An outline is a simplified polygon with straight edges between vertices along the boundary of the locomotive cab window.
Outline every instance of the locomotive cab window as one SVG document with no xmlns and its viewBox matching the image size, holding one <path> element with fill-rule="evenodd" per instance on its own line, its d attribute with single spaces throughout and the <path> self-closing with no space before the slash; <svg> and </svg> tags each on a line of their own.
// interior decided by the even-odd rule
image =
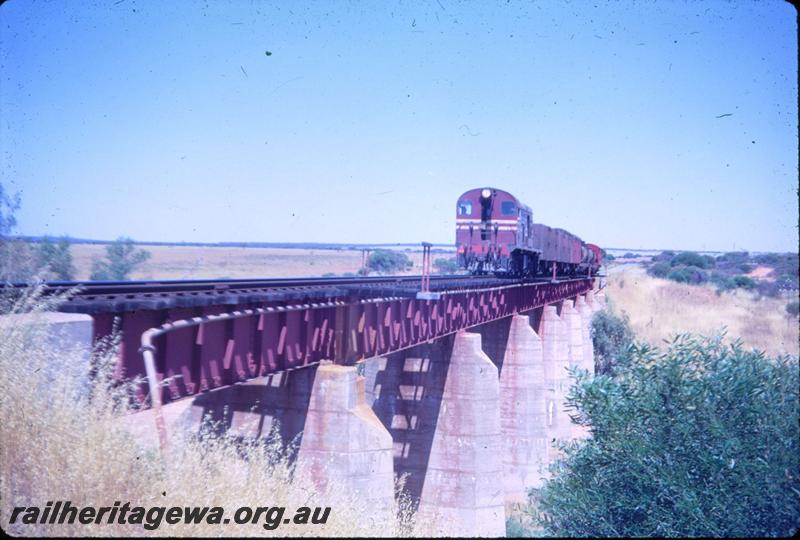
<svg viewBox="0 0 800 540">
<path fill-rule="evenodd" d="M 501 211 L 502 215 L 506 215 L 507 216 L 515 214 L 516 210 L 516 206 L 514 202 L 508 201 L 504 201 L 501 205 Z"/>
<path fill-rule="evenodd" d="M 460 201 L 457 206 L 457 212 L 459 216 L 466 216 L 472 214 L 472 203 L 469 201 Z"/>
</svg>

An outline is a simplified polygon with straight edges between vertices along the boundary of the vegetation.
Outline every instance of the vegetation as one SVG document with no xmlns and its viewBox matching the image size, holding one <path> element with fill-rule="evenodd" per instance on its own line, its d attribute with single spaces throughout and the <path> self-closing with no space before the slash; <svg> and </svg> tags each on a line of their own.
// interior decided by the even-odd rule
<svg viewBox="0 0 800 540">
<path fill-rule="evenodd" d="M 162 455 L 144 445 L 124 428 L 121 418 L 131 412 L 128 399 L 132 385 L 115 382 L 113 375 L 117 339 L 102 341 L 93 351 L 91 400 L 86 392 L 90 363 L 79 350 L 61 346 L 46 335 L 40 319 L 42 310 L 52 309 L 63 297 L 42 300 L 40 289 L 30 289 L 9 308 L 12 313 L 31 313 L 26 324 L 14 319 L 0 326 L 0 378 L 5 384 L 0 400 L 0 510 L 4 531 L 12 535 L 39 536 L 265 536 L 354 536 L 407 535 L 411 524 L 407 502 L 400 500 L 399 519 L 396 523 L 377 522 L 363 512 L 363 504 L 337 485 L 321 493 L 308 478 L 298 473 L 276 440 L 247 443 L 224 435 L 182 439 L 172 432 L 169 451 Z M 282 524 L 275 530 L 265 530 L 263 517 L 256 525 L 166 525 L 154 530 L 127 524 L 80 525 L 9 524 L 8 518 L 14 506 L 41 505 L 50 500 L 69 500 L 73 506 L 110 505 L 115 501 L 128 501 L 141 506 L 222 506 L 230 516 L 238 506 L 285 506 L 288 513 L 302 506 L 329 506 L 333 509 L 325 525 Z"/>
<path fill-rule="evenodd" d="M 710 256 L 691 252 L 683 252 L 676 254 L 671 251 L 665 251 L 653 257 L 647 269 L 648 274 L 654 277 L 665 278 L 681 283 L 702 284 L 709 282 L 715 285 L 718 293 L 739 289 L 754 290 L 763 296 L 778 297 L 787 291 L 798 290 L 798 255 L 794 253 L 778 254 L 774 253 L 752 256 L 747 252 L 729 252 L 715 258 Z M 762 279 L 757 280 L 748 275 L 760 265 L 771 267 L 769 274 Z"/>
<path fill-rule="evenodd" d="M 406 271 L 412 267 L 413 263 L 405 253 L 397 251 L 385 250 L 377 250 L 370 253 L 367 263 L 367 267 L 370 271 L 374 271 L 383 274 L 388 274 Z"/>
<path fill-rule="evenodd" d="M 46 279 L 52 280 L 71 281 L 75 278 L 75 269 L 70 251 L 70 244 L 67 238 L 63 237 L 55 243 L 47 236 L 35 247 L 35 253 L 36 267 L 41 269 L 46 272 Z"/>
<path fill-rule="evenodd" d="M 631 267 L 623 269 L 612 270 L 607 280 L 607 295 L 619 309 L 618 313 L 624 313 L 630 318 L 630 326 L 637 338 L 656 346 L 677 333 L 692 332 L 715 335 L 725 326 L 730 334 L 741 338 L 746 346 L 758 348 L 773 355 L 800 353 L 800 336 L 797 325 L 787 323 L 786 303 L 797 298 L 797 293 L 793 296 L 773 298 L 759 295 L 757 290 L 737 288 L 726 294 L 715 294 L 713 286 L 700 286 L 649 277 L 640 267 Z M 712 280 L 717 268 L 711 274 Z"/>
<path fill-rule="evenodd" d="M 553 467 L 554 478 L 544 486 L 539 503 L 540 520 L 547 533 L 562 536 L 792 536 L 800 523 L 800 434 L 798 430 L 798 362 L 796 357 L 766 358 L 762 353 L 744 350 L 739 343 L 725 344 L 721 338 L 711 339 L 683 335 L 675 338 L 664 352 L 639 344 L 617 358 L 619 364 L 613 377 L 599 375 L 592 380 L 581 377 L 567 398 L 576 420 L 590 428 L 593 437 L 564 447 L 564 459 Z"/>
<path fill-rule="evenodd" d="M 786 304 L 786 312 L 793 317 L 797 317 L 800 313 L 800 302 L 795 300 Z"/>
<path fill-rule="evenodd" d="M 616 359 L 625 354 L 628 348 L 632 344 L 634 337 L 627 316 L 617 316 L 609 309 L 596 312 L 593 316 L 591 323 L 591 335 L 594 347 L 595 365 L 595 372 L 599 374 L 614 374 Z"/>
<path fill-rule="evenodd" d="M 715 262 L 713 257 L 692 252 L 681 252 L 673 257 L 669 262 L 671 266 L 692 266 L 703 269 L 714 267 Z"/>
<path fill-rule="evenodd" d="M 708 275 L 705 271 L 698 267 L 692 266 L 681 266 L 676 267 L 667 274 L 667 278 L 680 283 L 701 284 L 708 281 Z"/>
<path fill-rule="evenodd" d="M 0 183 L 0 281 L 22 281 L 30 277 L 33 272 L 33 267 L 27 244 L 18 240 L 14 240 L 10 236 L 16 226 L 15 212 L 20 208 L 20 197 L 18 193 L 11 195 L 7 193 L 2 183 Z"/>
<path fill-rule="evenodd" d="M 69 241 L 64 237 L 55 243 L 47 236 L 36 247 L 31 247 L 27 242 L 10 237 L 17 223 L 15 213 L 20 208 L 21 200 L 18 193 L 12 196 L 7 193 L 4 187 L 0 182 L 0 281 L 9 281 L 22 282 L 30 280 L 34 275 L 40 279 L 69 281 L 74 279 L 75 269 L 72 260 Z"/>
<path fill-rule="evenodd" d="M 94 262 L 90 279 L 98 281 L 121 281 L 128 280 L 131 273 L 134 269 L 150 257 L 150 253 L 144 250 L 137 249 L 132 239 L 123 237 L 106 247 L 106 256 L 105 260 L 97 260 Z"/>
<path fill-rule="evenodd" d="M 436 271 L 441 274 L 450 274 L 457 273 L 460 269 L 457 260 L 453 258 L 438 258 L 433 261 L 432 265 Z"/>
</svg>

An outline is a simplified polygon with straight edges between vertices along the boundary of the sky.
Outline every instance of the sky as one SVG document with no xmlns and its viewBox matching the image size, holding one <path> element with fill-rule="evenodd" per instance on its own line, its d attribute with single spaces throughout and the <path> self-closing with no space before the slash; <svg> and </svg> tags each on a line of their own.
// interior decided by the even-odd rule
<svg viewBox="0 0 800 540">
<path fill-rule="evenodd" d="M 779 0 L 752 2 L 455 1 L 311 2 L 109 0 L 80 2 L 11 0 L 0 6 L 0 183 L 21 196 L 17 234 L 106 239 L 128 236 L 141 241 L 243 242 L 454 243 L 456 200 L 466 189 L 489 186 L 507 190 L 533 209 L 535 221 L 563 228 L 604 247 L 712 250 L 797 251 L 798 240 L 797 12 Z"/>
</svg>

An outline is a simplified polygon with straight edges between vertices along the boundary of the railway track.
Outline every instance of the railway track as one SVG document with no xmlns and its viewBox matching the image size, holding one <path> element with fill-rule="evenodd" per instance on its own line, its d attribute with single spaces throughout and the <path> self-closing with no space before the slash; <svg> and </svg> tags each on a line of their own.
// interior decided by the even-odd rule
<svg viewBox="0 0 800 540">
<path fill-rule="evenodd" d="M 283 302 L 390 296 L 413 297 L 419 289 L 422 276 L 405 276 L 238 279 L 134 281 L 102 282 L 46 282 L 44 294 L 57 294 L 76 290 L 58 309 L 63 312 L 74 312 L 90 314 L 142 310 L 153 310 L 214 305 L 233 305 L 272 302 Z M 550 278 L 518 279 L 456 275 L 439 275 L 430 277 L 431 291 L 459 291 L 504 286 L 515 283 L 549 282 Z M 17 283 L 9 286 L 16 289 L 26 288 L 29 284 Z"/>
</svg>

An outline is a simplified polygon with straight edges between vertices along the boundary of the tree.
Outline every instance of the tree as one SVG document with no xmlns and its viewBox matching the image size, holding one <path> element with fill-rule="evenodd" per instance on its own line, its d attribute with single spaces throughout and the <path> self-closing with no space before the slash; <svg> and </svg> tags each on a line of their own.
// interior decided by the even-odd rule
<svg viewBox="0 0 800 540">
<path fill-rule="evenodd" d="M 121 281 L 128 280 L 131 272 L 138 266 L 150 257 L 150 253 L 146 251 L 135 248 L 133 240 L 129 238 L 121 237 L 114 242 L 106 247 L 106 260 L 96 260 L 93 265 L 90 279 L 97 281 Z"/>
<path fill-rule="evenodd" d="M 621 357 L 616 376 L 579 377 L 567 398 L 576 420 L 589 428 L 593 437 L 564 446 L 564 458 L 553 467 L 554 478 L 540 492 L 541 521 L 547 533 L 559 536 L 708 537 L 793 536 L 800 525 L 800 435 L 798 416 L 800 382 L 797 357 L 766 358 L 762 352 L 744 350 L 739 343 L 725 344 L 721 338 L 708 339 L 685 335 L 676 337 L 664 352 L 640 344 Z"/>
<path fill-rule="evenodd" d="M 367 263 L 367 268 L 372 271 L 375 271 L 382 274 L 395 273 L 405 271 L 411 268 L 413 264 L 406 254 L 397 251 L 383 250 L 378 250 L 370 253 Z"/>
<path fill-rule="evenodd" d="M 4 240 L 11 232 L 16 225 L 15 213 L 20 207 L 20 197 L 19 192 L 12 196 L 6 193 L 4 186 L 0 182 L 0 240 Z"/>
<path fill-rule="evenodd" d="M 15 213 L 20 207 L 20 197 L 19 193 L 10 196 L 0 182 L 0 281 L 24 281 L 30 279 L 34 273 L 29 246 L 25 242 L 9 238 L 17 223 Z"/>
<path fill-rule="evenodd" d="M 70 251 L 70 245 L 69 240 L 65 237 L 61 238 L 56 244 L 49 237 L 45 237 L 36 248 L 35 258 L 37 268 L 46 270 L 48 274 L 47 278 L 64 281 L 72 281 L 76 272 Z"/>
<path fill-rule="evenodd" d="M 458 272 L 460 269 L 457 261 L 453 258 L 437 258 L 432 263 L 437 272 L 441 274 L 452 274 Z"/>
</svg>

